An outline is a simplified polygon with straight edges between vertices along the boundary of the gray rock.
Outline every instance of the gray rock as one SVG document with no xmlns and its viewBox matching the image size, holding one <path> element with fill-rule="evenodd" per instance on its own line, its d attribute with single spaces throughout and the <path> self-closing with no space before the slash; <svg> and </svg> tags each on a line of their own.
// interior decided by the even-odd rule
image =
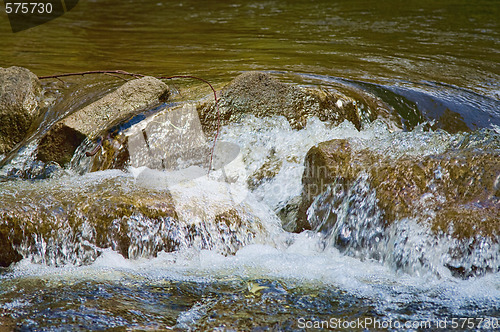
<svg viewBox="0 0 500 332">
<path fill-rule="evenodd" d="M 87 138 L 93 140 L 104 132 L 120 122 L 125 120 L 159 103 L 167 100 L 169 96 L 169 90 L 167 85 L 158 79 L 151 77 L 143 77 L 126 83 L 113 92 L 93 103 L 77 111 L 55 124 L 41 140 L 37 152 L 38 159 L 45 162 L 54 161 L 62 165 L 68 163 L 77 147 Z"/>
<path fill-rule="evenodd" d="M 0 154 L 7 153 L 14 148 L 14 146 L 23 140 L 29 131 L 33 121 L 39 114 L 40 101 L 42 92 L 41 86 L 37 76 L 27 69 L 19 67 L 11 67 L 7 68 L 0 68 Z"/>
</svg>

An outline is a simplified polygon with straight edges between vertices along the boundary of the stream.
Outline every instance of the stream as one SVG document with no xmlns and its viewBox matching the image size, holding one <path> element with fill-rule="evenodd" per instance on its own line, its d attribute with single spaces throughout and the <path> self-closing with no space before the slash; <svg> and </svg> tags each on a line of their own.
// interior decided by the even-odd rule
<svg viewBox="0 0 500 332">
<path fill-rule="evenodd" d="M 340 138 L 369 151 L 381 151 L 392 158 L 407 156 L 418 159 L 451 151 L 467 156 L 468 151 L 488 151 L 500 161 L 500 3 L 495 1 L 337 1 L 142 1 L 84 0 L 64 16 L 36 28 L 13 34 L 4 13 L 0 13 L 0 67 L 24 66 L 38 75 L 106 69 L 153 75 L 195 75 L 212 82 L 218 91 L 243 71 L 261 70 L 292 86 L 334 89 L 355 100 L 358 113 L 366 115 L 359 129 L 347 120 L 335 125 L 312 116 L 302 129 L 293 129 L 284 116 L 258 117 L 251 115 L 221 127 L 216 146 L 227 147 L 232 154 L 210 174 L 200 167 L 186 180 L 182 172 L 193 165 L 170 172 L 139 167 L 89 172 L 83 145 L 66 168 L 45 169 L 41 177 L 34 153 L 40 136 L 70 110 L 89 103 L 122 83 L 112 77 L 92 76 L 42 82 L 50 101 L 36 125 L 15 152 L 0 157 L 0 217 L 21 220 L 20 229 L 30 236 L 17 246 L 24 259 L 0 270 L 0 331 L 137 330 L 241 331 L 364 330 L 497 330 L 500 326 L 500 225 L 495 223 L 493 240 L 463 241 L 431 233 L 424 218 L 437 212 L 422 199 L 420 214 L 383 228 L 384 221 L 366 174 L 361 174 L 345 193 L 343 205 L 335 201 L 335 187 L 317 197 L 308 211 L 310 221 L 320 226 L 300 233 L 289 232 L 281 216 L 301 193 L 305 154 L 316 144 Z M 198 81 L 174 80 L 165 82 L 176 87 L 174 102 L 161 107 L 188 105 L 210 95 L 211 91 Z M 393 125 L 369 119 L 371 105 L 366 100 L 379 100 L 400 118 Z M 107 227 L 131 239 L 125 254 L 120 239 L 102 239 Z M 323 228 L 325 209 L 337 213 L 337 228 Z M 459 278 L 450 267 L 454 265 L 478 269 L 479 273 Z M 172 198 L 172 205 L 147 208 L 150 199 L 156 202 L 163 196 Z M 498 217 L 498 174 L 495 193 L 491 196 Z M 469 253 L 463 260 L 452 256 L 457 250 Z M 128 201 L 144 203 L 132 212 Z M 177 221 L 162 211 L 175 209 Z M 341 236 L 348 238 L 349 247 L 338 243 Z M 214 135 L 207 135 L 206 140 L 211 147 Z M 237 224 L 227 221 L 237 213 Z"/>
</svg>

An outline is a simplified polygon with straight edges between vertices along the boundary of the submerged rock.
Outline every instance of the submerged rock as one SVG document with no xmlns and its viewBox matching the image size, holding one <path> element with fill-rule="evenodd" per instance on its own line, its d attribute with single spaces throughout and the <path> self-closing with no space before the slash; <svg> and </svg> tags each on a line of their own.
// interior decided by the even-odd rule
<svg viewBox="0 0 500 332">
<path fill-rule="evenodd" d="M 417 220 L 421 227 L 428 229 L 430 235 L 456 242 L 446 255 L 445 263 L 452 272 L 464 277 L 499 269 L 498 257 L 493 257 L 489 263 L 471 262 L 474 250 L 489 252 L 499 243 L 500 227 L 500 156 L 497 149 L 449 149 L 443 153 L 420 156 L 413 155 L 391 156 L 379 151 L 368 149 L 347 140 L 334 140 L 321 143 L 310 149 L 305 160 L 302 198 L 295 232 L 307 229 L 336 231 L 335 246 L 345 248 L 352 246 L 352 240 L 361 247 L 378 246 L 390 229 L 401 228 L 403 224 L 411 220 Z M 395 234 L 391 240 L 399 243 L 400 234 Z M 364 232 L 363 238 L 354 238 Z M 369 257 L 380 258 L 376 255 Z"/>
<path fill-rule="evenodd" d="M 319 88 L 303 88 L 285 84 L 279 81 L 268 74 L 260 72 L 248 72 L 240 75 L 221 90 L 219 98 L 219 106 L 221 125 L 240 120 L 245 114 L 252 114 L 258 117 L 271 116 L 285 116 L 293 129 L 300 129 L 305 126 L 308 118 L 315 116 L 324 121 L 330 121 L 337 124 L 345 120 L 351 121 L 359 130 L 361 121 L 355 105 L 355 101 L 349 97 Z M 207 131 L 215 130 L 217 123 L 217 112 L 213 100 L 211 100 L 198 104 L 198 110 L 202 124 Z"/>
<path fill-rule="evenodd" d="M 105 131 L 122 121 L 158 104 L 167 100 L 169 95 L 169 90 L 166 84 L 153 77 L 143 77 L 126 83 L 113 92 L 108 94 L 97 101 L 73 113 L 55 124 L 41 140 L 37 152 L 37 158 L 44 162 L 54 161 L 62 165 L 68 163 L 71 159 L 75 150 L 85 139 L 94 140 Z"/>
<path fill-rule="evenodd" d="M 34 120 L 39 116 L 40 100 L 42 93 L 41 85 L 36 75 L 27 69 L 19 67 L 11 67 L 7 68 L 0 68 L 0 155 L 9 152 L 18 143 L 22 141 L 29 132 L 31 126 Z"/>
<path fill-rule="evenodd" d="M 202 166 L 207 166 L 209 162 L 210 148 L 206 139 L 195 108 L 191 103 L 160 110 L 155 114 L 131 126 L 105 138 L 97 152 L 91 159 L 90 171 L 94 171 L 110 169 L 124 169 L 129 166 L 136 167 L 146 166 L 152 169 L 173 169 L 195 165 Z"/>
</svg>

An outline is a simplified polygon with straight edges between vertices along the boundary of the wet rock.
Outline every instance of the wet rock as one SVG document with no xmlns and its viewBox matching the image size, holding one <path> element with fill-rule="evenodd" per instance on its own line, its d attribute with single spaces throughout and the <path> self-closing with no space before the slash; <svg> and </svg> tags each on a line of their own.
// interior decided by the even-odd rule
<svg viewBox="0 0 500 332">
<path fill-rule="evenodd" d="M 151 219 L 161 224 L 162 218 L 175 220 L 176 216 L 172 201 L 168 193 L 133 191 L 115 186 L 117 181 L 108 179 L 91 183 L 85 183 L 81 189 L 58 187 L 50 188 L 46 182 L 39 182 L 38 189 L 30 188 L 21 192 L 16 201 L 8 189 L 2 194 L 0 213 L 0 236 L 8 239 L 0 244 L 0 252 L 4 252 L 5 248 L 14 248 L 16 255 L 11 255 L 1 263 L 6 266 L 25 257 L 32 257 L 36 261 L 53 265 L 89 263 L 97 257 L 103 248 L 112 248 L 128 258 L 131 239 L 129 232 L 129 223 L 135 218 Z"/>
<path fill-rule="evenodd" d="M 283 229 L 288 232 L 294 232 L 298 228 L 299 228 L 297 224 L 299 209 L 302 200 L 301 196 L 296 196 L 289 201 L 284 207 L 277 212 L 278 217 L 281 219 Z"/>
<path fill-rule="evenodd" d="M 441 154 L 422 157 L 408 156 L 393 158 L 365 149 L 357 150 L 346 140 L 332 140 L 311 148 L 306 157 L 303 184 L 302 203 L 300 208 L 297 231 L 311 228 L 307 221 L 306 211 L 317 196 L 325 191 L 328 186 L 335 183 L 347 188 L 365 171 L 368 175 L 370 186 L 375 190 L 379 208 L 383 211 L 384 219 L 387 225 L 406 218 L 417 218 L 430 225 L 433 231 L 448 234 L 458 239 L 480 236 L 494 238 L 500 234 L 500 200 L 500 187 L 499 183 L 500 167 L 500 158 L 497 150 L 451 150 Z"/>
<path fill-rule="evenodd" d="M 55 176 L 63 171 L 61 167 L 57 163 L 53 162 L 45 163 L 38 161 L 33 161 L 27 165 L 22 169 L 14 168 L 10 169 L 7 174 L 7 178 L 13 178 L 33 180 L 40 180 L 49 178 Z"/>
<path fill-rule="evenodd" d="M 242 204 L 235 204 L 233 199 L 215 201 L 203 195 L 203 190 L 199 189 L 190 196 L 184 197 L 182 188 L 166 187 L 154 177 L 147 187 L 144 182 L 148 179 L 135 179 L 118 171 L 104 174 L 94 173 L 78 178 L 60 178 L 31 183 L 23 181 L 18 183 L 4 183 L 0 197 L 0 264 L 5 266 L 18 261 L 23 257 L 28 257 L 36 262 L 50 265 L 87 264 L 95 260 L 105 248 L 110 248 L 129 258 L 152 257 L 161 251 L 169 252 L 187 248 L 208 249 L 224 254 L 232 254 L 264 232 L 264 227 L 258 216 L 258 211 L 254 212 Z M 199 188 L 207 188 L 203 181 Z"/>
<path fill-rule="evenodd" d="M 345 253 L 362 259 L 368 258 L 386 262 L 398 270 L 418 273 L 450 273 L 455 276 L 466 278 L 500 270 L 499 240 L 500 225 L 500 159 L 498 147 L 493 149 L 448 149 L 441 153 L 432 155 L 404 155 L 396 156 L 372 149 L 368 149 L 358 142 L 345 140 L 332 140 L 311 148 L 306 157 L 302 197 L 295 232 L 310 228 L 325 235 L 325 244 L 334 246 Z M 443 272 L 443 267 L 449 270 Z"/>
<path fill-rule="evenodd" d="M 274 149 L 271 149 L 270 154 L 264 159 L 266 160 L 259 169 L 258 169 L 252 174 L 248 178 L 248 185 L 251 190 L 254 190 L 265 182 L 270 180 L 274 178 L 279 172 L 284 161 L 278 158 Z"/>
<path fill-rule="evenodd" d="M 460 113 L 454 112 L 447 108 L 446 108 L 441 116 L 437 120 L 433 127 L 438 128 L 445 130 L 450 133 L 465 132 L 470 132 L 471 130 L 465 121 Z"/>
<path fill-rule="evenodd" d="M 195 108 L 191 103 L 163 109 L 138 123 L 105 138 L 97 152 L 92 158 L 90 171 L 94 171 L 110 169 L 124 169 L 129 166 L 136 167 L 146 166 L 152 169 L 175 169 L 182 166 L 186 167 L 194 165 L 207 166 L 209 162 L 210 150 Z"/>
<path fill-rule="evenodd" d="M 4 308 L 1 315 L 0 316 L 0 331 L 2 332 L 15 331 L 16 328 L 18 324 L 17 324 L 16 320 L 9 315 L 5 314 L 6 310 Z"/>
<path fill-rule="evenodd" d="M 37 151 L 37 159 L 44 162 L 55 162 L 61 165 L 67 164 L 71 159 L 74 152 L 78 146 L 82 143 L 86 136 L 82 133 L 75 129 L 67 126 L 63 123 L 56 123 L 42 139 L 39 144 Z"/>
<path fill-rule="evenodd" d="M 162 102 L 166 101 L 169 95 L 168 86 L 159 80 L 152 77 L 145 77 L 127 82 L 116 90 L 93 103 L 77 111 L 55 124 L 41 140 L 37 152 L 37 158 L 43 162 L 54 161 L 62 165 L 70 161 L 75 150 L 85 139 L 94 140 L 105 131 L 135 115 Z"/>
<path fill-rule="evenodd" d="M 15 243 L 11 240 L 12 235 L 8 225 L 4 224 L 0 226 L 0 267 L 8 267 L 11 263 L 19 261 L 22 259 L 22 255 L 18 253 L 18 252 L 15 248 Z"/>
<path fill-rule="evenodd" d="M 225 87 L 221 91 L 219 98 L 219 106 L 221 125 L 240 120 L 245 114 L 252 114 L 258 117 L 271 116 L 285 116 L 293 129 L 299 129 L 305 126 L 308 118 L 316 116 L 323 121 L 330 121 L 336 124 L 346 120 L 350 121 L 359 129 L 361 125 L 361 120 L 356 108 L 354 100 L 338 93 L 317 88 L 303 88 L 285 84 L 279 81 L 268 74 L 260 72 L 247 72 L 237 77 Z M 198 105 L 198 110 L 203 127 L 208 131 L 215 130 L 217 123 L 217 111 L 212 100 L 203 102 Z"/>
<path fill-rule="evenodd" d="M 24 68 L 18 67 L 10 67 L 8 68 L 0 68 L 0 155 L 9 152 L 18 143 L 22 141 L 29 132 L 32 124 L 39 114 L 40 101 L 42 93 L 41 85 L 36 75 Z"/>
</svg>

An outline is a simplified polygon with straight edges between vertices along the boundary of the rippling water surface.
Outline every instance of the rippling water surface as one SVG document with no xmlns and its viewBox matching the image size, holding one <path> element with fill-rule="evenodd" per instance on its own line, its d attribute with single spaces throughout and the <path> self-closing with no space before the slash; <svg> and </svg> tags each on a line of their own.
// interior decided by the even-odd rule
<svg viewBox="0 0 500 332">
<path fill-rule="evenodd" d="M 399 80 L 413 82 L 429 81 L 455 85 L 498 98 L 500 68 L 498 44 L 500 39 L 498 21 L 500 6 L 497 1 L 381 1 L 374 3 L 370 1 L 237 1 L 224 2 L 206 1 L 124 1 L 81 1 L 76 8 L 62 17 L 42 26 L 13 35 L 3 13 L 0 28 L 2 47 L 0 51 L 0 65 L 24 65 L 39 75 L 95 69 L 118 69 L 141 72 L 147 74 L 190 74 L 202 76 L 212 81 L 227 81 L 243 70 L 270 70 L 311 73 L 377 82 Z"/>
<path fill-rule="evenodd" d="M 41 237 L 26 240 L 21 246 L 26 258 L 11 267 L 0 270 L 0 329 L 61 331 L 82 329 L 153 330 L 262 330 L 302 330 L 307 322 L 369 321 L 411 323 L 414 330 L 431 330 L 440 327 L 452 328 L 451 319 L 474 318 L 473 327 L 491 331 L 500 324 L 500 273 L 496 272 L 464 280 L 454 276 L 443 265 L 444 253 L 457 244 L 443 239 L 437 244 L 417 220 L 405 220 L 405 229 L 393 229 L 392 238 L 405 237 L 409 244 L 393 255 L 412 263 L 404 268 L 397 267 L 388 259 L 377 259 L 360 251 L 346 252 L 334 245 L 335 230 L 294 234 L 284 231 L 276 214 L 300 194 L 304 156 L 313 145 L 332 139 L 347 139 L 373 150 L 422 157 L 467 145 L 500 154 L 500 3 L 496 1 L 229 1 L 125 1 L 91 0 L 81 1 L 71 12 L 42 26 L 12 34 L 4 13 L 0 14 L 0 66 L 23 65 L 39 75 L 101 69 L 118 69 L 150 75 L 196 75 L 211 81 L 219 88 L 243 71 L 254 70 L 270 72 L 283 81 L 295 85 L 332 88 L 349 94 L 361 92 L 389 105 L 403 119 L 398 124 L 406 132 L 397 132 L 378 122 L 364 125 L 359 131 L 348 121 L 336 126 L 312 118 L 304 129 L 292 130 L 285 118 L 249 118 L 222 128 L 219 140 L 239 146 L 245 182 L 253 185 L 242 203 L 259 218 L 248 229 L 259 234 L 251 239 L 233 231 L 230 246 L 223 231 L 196 223 L 197 239 L 182 233 L 168 233 L 178 244 L 177 251 L 153 253 L 159 235 L 147 229 L 151 221 L 146 215 L 132 215 L 126 222 L 136 242 L 128 260 L 115 250 L 94 247 L 84 230 L 90 223 L 85 214 L 95 203 L 120 194 L 139 195 L 146 190 L 164 193 L 155 180 L 138 180 L 134 172 L 108 171 L 81 175 L 72 170 L 43 181 L 11 180 L 4 177 L 14 169 L 28 167 L 38 134 L 0 164 L 0 208 L 13 215 L 42 217 L 26 217 L 26 224 L 35 227 L 42 220 L 54 226 L 53 243 Z M 92 95 L 65 101 L 64 109 L 49 109 L 38 130 L 45 131 L 49 123 L 77 105 L 88 101 L 117 82 L 89 76 L 82 81 Z M 215 192 L 216 180 L 206 178 L 188 188 L 178 189 L 177 196 L 186 206 L 193 203 L 211 210 L 202 193 L 210 188 L 213 201 L 224 202 L 226 195 Z M 476 253 L 474 264 L 499 264 L 498 244 L 469 248 Z M 179 82 L 179 91 L 187 91 L 183 99 L 197 99 L 210 91 L 196 83 Z M 81 233 L 67 234 L 62 221 L 69 210 L 82 225 Z M 355 211 L 360 237 L 367 236 L 362 227 L 369 217 L 362 208 Z M 263 181 L 259 172 L 268 162 L 274 175 Z M 370 201 L 362 176 L 353 191 L 366 189 L 365 207 Z M 103 214 L 115 215 L 114 205 L 102 205 Z M 426 121 L 442 129 L 427 130 Z M 234 183 L 231 190 L 242 184 Z"/>
</svg>

